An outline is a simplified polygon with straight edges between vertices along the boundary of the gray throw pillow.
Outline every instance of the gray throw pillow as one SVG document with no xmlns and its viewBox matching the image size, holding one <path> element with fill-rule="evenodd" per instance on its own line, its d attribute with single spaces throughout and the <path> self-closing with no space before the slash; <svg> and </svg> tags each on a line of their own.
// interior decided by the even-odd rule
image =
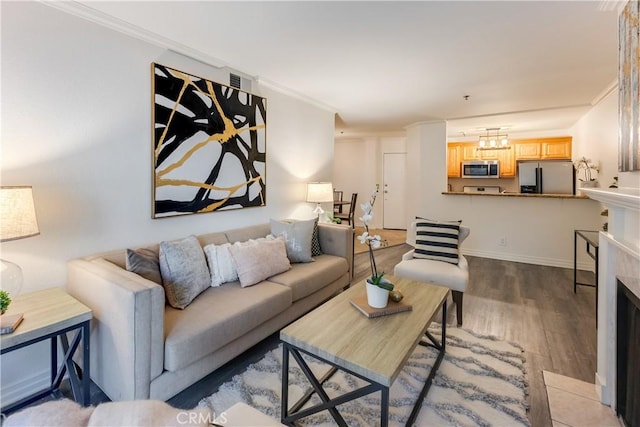
<svg viewBox="0 0 640 427">
<path fill-rule="evenodd" d="M 282 221 L 277 221 L 272 219 L 270 222 L 271 228 L 271 234 L 277 237 L 282 236 L 285 241 L 287 256 L 292 263 L 310 262 L 313 261 L 311 249 L 311 245 L 314 227 L 316 219 L 308 220 Z"/>
<path fill-rule="evenodd" d="M 158 256 L 153 250 L 142 248 L 137 250 L 127 249 L 126 252 L 126 269 L 158 284 L 162 286 L 162 281 Z"/>
<path fill-rule="evenodd" d="M 196 236 L 190 236 L 185 239 L 160 243 L 159 259 L 162 281 L 168 303 L 175 308 L 184 309 L 197 296 L 209 286 L 211 282 L 210 275 L 203 250 Z"/>
</svg>

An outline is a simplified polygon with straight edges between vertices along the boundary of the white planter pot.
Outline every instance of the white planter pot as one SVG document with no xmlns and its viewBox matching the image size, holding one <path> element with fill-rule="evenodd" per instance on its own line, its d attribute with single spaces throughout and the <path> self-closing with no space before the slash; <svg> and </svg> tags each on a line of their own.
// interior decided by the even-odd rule
<svg viewBox="0 0 640 427">
<path fill-rule="evenodd" d="M 366 282 L 367 299 L 368 305 L 374 308 L 382 308 L 386 307 L 388 303 L 389 291 L 379 287 Z"/>
</svg>

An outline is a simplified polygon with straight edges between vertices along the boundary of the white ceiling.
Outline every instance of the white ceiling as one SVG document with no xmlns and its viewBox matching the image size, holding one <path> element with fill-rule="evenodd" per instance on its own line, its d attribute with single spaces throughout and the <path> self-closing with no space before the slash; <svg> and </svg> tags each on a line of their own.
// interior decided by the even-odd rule
<svg viewBox="0 0 640 427">
<path fill-rule="evenodd" d="M 449 137 L 478 134 L 486 127 L 507 127 L 511 133 L 566 129 L 575 123 L 594 103 L 615 86 L 617 75 L 617 1 L 422 1 L 404 2 L 336 1 L 236 2 L 202 1 L 80 2 L 75 5 L 105 21 L 115 17 L 117 22 L 153 34 L 213 61 L 306 97 L 337 112 L 336 132 L 344 137 L 366 134 L 402 131 L 405 126 L 422 121 L 447 119 Z"/>
</svg>

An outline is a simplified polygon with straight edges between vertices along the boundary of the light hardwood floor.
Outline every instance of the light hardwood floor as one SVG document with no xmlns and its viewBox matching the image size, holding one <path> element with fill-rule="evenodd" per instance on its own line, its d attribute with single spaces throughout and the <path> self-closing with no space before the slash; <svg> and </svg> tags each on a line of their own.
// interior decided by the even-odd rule
<svg viewBox="0 0 640 427">
<path fill-rule="evenodd" d="M 529 416 L 532 426 L 552 426 L 542 372 L 544 370 L 593 383 L 596 366 L 595 292 L 593 288 L 579 287 L 577 294 L 573 294 L 573 273 L 571 269 L 541 266 L 475 257 L 468 257 L 470 266 L 470 285 L 464 296 L 464 328 L 520 343 L 525 349 L 527 375 L 529 383 Z M 264 353 L 278 345 L 278 334 L 274 334 L 234 360 L 172 398 L 169 403 L 178 408 L 191 408 L 196 406 L 200 399 L 215 392 L 219 386 L 244 369 L 247 365 L 260 359 Z M 375 251 L 377 269 L 391 273 L 403 254 L 412 247 L 405 244 Z M 367 253 L 362 253 L 355 256 L 355 281 L 364 280 L 370 273 Z M 92 403 L 96 404 L 108 399 L 93 385 Z M 449 310 L 449 325 L 455 325 L 455 310 Z"/>
</svg>

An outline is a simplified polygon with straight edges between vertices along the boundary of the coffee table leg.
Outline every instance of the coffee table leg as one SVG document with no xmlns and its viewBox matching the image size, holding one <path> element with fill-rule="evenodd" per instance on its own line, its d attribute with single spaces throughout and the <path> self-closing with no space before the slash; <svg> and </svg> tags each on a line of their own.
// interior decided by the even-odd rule
<svg viewBox="0 0 640 427">
<path fill-rule="evenodd" d="M 430 388 L 434 378 L 445 354 L 446 342 L 446 328 L 447 304 L 445 299 L 442 306 L 442 316 L 441 339 L 439 344 L 436 340 L 427 330 L 426 335 L 432 343 L 429 344 L 421 342 L 420 344 L 424 346 L 429 346 L 438 350 L 438 355 L 429 373 L 422 390 L 419 395 L 405 426 L 413 426 L 416 419 L 420 411 L 423 402 Z"/>
<path fill-rule="evenodd" d="M 384 387 L 381 391 L 381 427 L 387 427 L 389 418 L 389 387 Z"/>
<path fill-rule="evenodd" d="M 285 420 L 288 416 L 288 383 L 289 361 L 289 349 L 286 343 L 283 346 L 282 373 L 282 377 L 281 404 L 281 421 L 284 425 Z"/>
</svg>

